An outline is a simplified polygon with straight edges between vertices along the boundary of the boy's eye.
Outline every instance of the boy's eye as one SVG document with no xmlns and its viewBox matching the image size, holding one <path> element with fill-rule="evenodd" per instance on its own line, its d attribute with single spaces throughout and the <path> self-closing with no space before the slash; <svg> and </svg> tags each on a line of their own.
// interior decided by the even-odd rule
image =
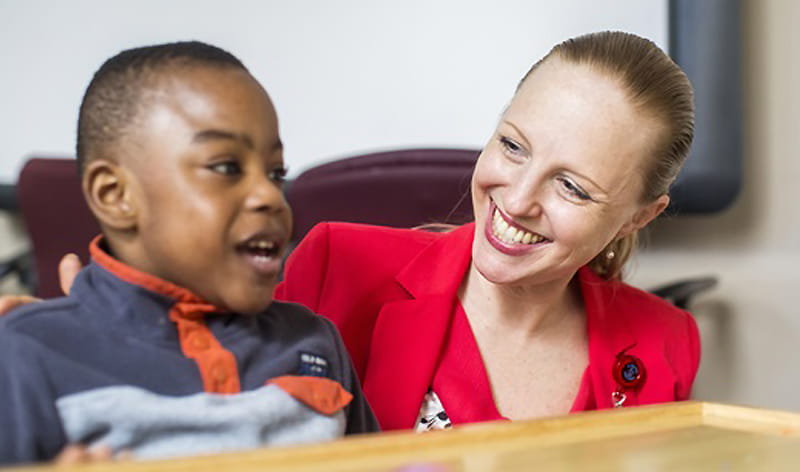
<svg viewBox="0 0 800 472">
<path fill-rule="evenodd" d="M 269 178 L 275 182 L 281 184 L 285 182 L 287 173 L 288 173 L 288 169 L 284 167 L 278 167 L 271 170 L 269 174 Z"/>
<path fill-rule="evenodd" d="M 570 180 L 564 177 L 560 177 L 558 180 L 563 188 L 571 195 L 581 200 L 587 201 L 592 200 L 591 196 L 587 193 L 579 186 Z"/>
<path fill-rule="evenodd" d="M 233 176 L 234 175 L 240 175 L 242 171 L 240 166 L 237 162 L 233 161 L 224 161 L 209 165 L 209 169 L 215 172 L 225 175 Z"/>
</svg>

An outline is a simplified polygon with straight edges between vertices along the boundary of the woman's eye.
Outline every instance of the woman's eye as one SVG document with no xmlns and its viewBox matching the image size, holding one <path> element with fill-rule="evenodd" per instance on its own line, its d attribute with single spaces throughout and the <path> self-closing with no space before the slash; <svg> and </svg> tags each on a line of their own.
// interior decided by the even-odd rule
<svg viewBox="0 0 800 472">
<path fill-rule="evenodd" d="M 570 180 L 562 177 L 559 180 L 563 188 L 570 194 L 576 197 L 581 200 L 586 200 L 584 201 L 592 200 L 591 196 L 576 184 Z"/>
<path fill-rule="evenodd" d="M 225 175 L 229 176 L 240 175 L 242 172 L 240 165 L 234 161 L 224 161 L 222 162 L 215 163 L 209 166 L 209 169 L 215 172 Z"/>
<path fill-rule="evenodd" d="M 511 139 L 503 136 L 498 139 L 505 150 L 510 153 L 518 155 L 519 154 L 523 154 L 524 150 L 521 145 L 520 145 Z"/>
<path fill-rule="evenodd" d="M 272 169 L 269 174 L 269 178 L 280 185 L 286 181 L 286 176 L 288 172 L 288 169 L 284 167 L 277 167 L 279 168 Z"/>
</svg>

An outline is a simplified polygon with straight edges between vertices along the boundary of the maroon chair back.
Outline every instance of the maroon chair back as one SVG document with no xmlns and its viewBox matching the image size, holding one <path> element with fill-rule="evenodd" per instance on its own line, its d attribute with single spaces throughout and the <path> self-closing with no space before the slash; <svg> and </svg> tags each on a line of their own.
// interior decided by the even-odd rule
<svg viewBox="0 0 800 472">
<path fill-rule="evenodd" d="M 286 195 L 294 213 L 294 229 L 293 242 L 297 242 L 316 224 L 322 221 L 339 221 L 365 223 L 398 227 L 411 227 L 431 223 L 443 223 L 462 224 L 472 219 L 472 206 L 470 192 L 470 179 L 479 151 L 462 149 L 409 149 L 374 153 L 333 161 L 305 171 L 289 184 Z"/>
<path fill-rule="evenodd" d="M 70 252 L 78 254 L 85 264 L 88 260 L 88 245 L 92 238 L 100 232 L 99 226 L 88 208 L 83 197 L 74 159 L 43 158 L 30 158 L 21 170 L 17 184 L 17 193 L 21 215 L 31 241 L 34 264 L 36 284 L 34 292 L 37 296 L 47 298 L 61 295 L 57 272 L 58 264 L 63 255 Z"/>
</svg>

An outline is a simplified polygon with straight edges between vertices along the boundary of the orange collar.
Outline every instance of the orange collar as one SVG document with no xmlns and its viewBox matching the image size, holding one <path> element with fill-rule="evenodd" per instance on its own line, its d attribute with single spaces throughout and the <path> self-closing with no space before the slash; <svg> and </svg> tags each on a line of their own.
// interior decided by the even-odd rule
<svg viewBox="0 0 800 472">
<path fill-rule="evenodd" d="M 173 299 L 177 302 L 211 306 L 213 305 L 189 290 L 157 277 L 134 268 L 114 258 L 103 247 L 106 241 L 102 235 L 98 235 L 90 243 L 90 254 L 94 262 L 120 279 L 131 284 L 139 286 L 152 292 L 166 296 Z M 215 308 L 207 311 L 225 311 Z"/>
</svg>

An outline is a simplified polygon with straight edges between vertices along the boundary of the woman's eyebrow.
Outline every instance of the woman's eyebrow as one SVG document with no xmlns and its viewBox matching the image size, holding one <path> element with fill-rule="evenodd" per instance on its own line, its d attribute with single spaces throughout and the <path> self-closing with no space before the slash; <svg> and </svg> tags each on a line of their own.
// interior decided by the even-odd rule
<svg viewBox="0 0 800 472">
<path fill-rule="evenodd" d="M 506 119 L 503 119 L 502 122 L 512 128 L 521 139 L 524 142 L 522 143 L 530 152 L 531 145 L 525 134 L 514 124 Z"/>
<path fill-rule="evenodd" d="M 598 184 L 593 180 L 587 176 L 583 174 L 573 171 L 569 171 L 578 177 L 579 178 L 584 180 L 588 182 L 592 185 L 598 190 L 602 193 L 606 195 L 608 194 L 608 191 Z"/>
</svg>

